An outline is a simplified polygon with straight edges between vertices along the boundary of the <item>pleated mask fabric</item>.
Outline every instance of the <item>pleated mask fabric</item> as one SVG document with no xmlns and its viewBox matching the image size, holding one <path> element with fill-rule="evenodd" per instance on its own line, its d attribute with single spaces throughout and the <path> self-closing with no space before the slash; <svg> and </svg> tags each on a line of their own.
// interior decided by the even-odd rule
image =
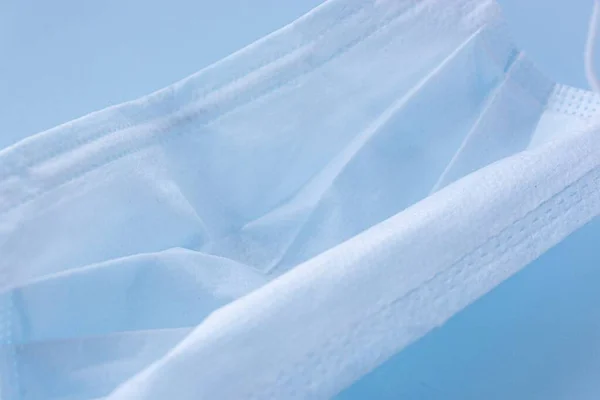
<svg viewBox="0 0 600 400">
<path fill-rule="evenodd" d="M 0 152 L 0 392 L 3 399 L 243 399 L 329 398 L 338 394 L 353 396 L 362 387 L 378 394 L 367 374 L 414 343 L 593 219 L 600 210 L 599 142 L 595 120 L 600 111 L 600 96 L 554 83 L 542 76 L 524 54 L 512 44 L 497 4 L 491 0 L 329 0 L 297 21 L 179 83 L 141 99 L 94 113 L 24 140 Z"/>
</svg>

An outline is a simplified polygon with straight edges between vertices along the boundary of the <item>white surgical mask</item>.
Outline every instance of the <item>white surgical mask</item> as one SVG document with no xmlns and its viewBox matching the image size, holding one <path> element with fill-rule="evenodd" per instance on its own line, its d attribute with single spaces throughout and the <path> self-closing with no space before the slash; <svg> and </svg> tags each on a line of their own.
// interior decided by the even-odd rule
<svg viewBox="0 0 600 400">
<path fill-rule="evenodd" d="M 592 123 L 600 108 L 599 96 L 548 81 L 510 41 L 494 1 L 488 0 L 330 0 L 299 20 L 189 78 L 145 98 L 95 113 L 22 141 L 0 153 L 0 336 L 3 340 L 0 367 L 3 399 L 149 399 L 330 398 L 448 319 L 595 217 L 600 210 L 600 141 Z"/>
</svg>

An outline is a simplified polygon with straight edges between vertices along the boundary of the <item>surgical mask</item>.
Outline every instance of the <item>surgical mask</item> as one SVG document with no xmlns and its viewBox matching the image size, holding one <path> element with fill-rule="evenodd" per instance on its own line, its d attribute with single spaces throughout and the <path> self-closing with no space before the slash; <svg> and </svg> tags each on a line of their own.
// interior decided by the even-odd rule
<svg viewBox="0 0 600 400">
<path fill-rule="evenodd" d="M 110 399 L 281 398 L 326 398 L 334 395 L 474 301 L 597 215 L 597 139 L 591 124 L 599 97 L 555 84 L 544 78 L 510 41 L 495 2 L 483 0 L 331 0 L 294 23 L 185 80 L 145 98 L 96 113 L 24 140 L 0 153 L 0 285 L 3 328 L 2 393 L 7 399 Z"/>
</svg>

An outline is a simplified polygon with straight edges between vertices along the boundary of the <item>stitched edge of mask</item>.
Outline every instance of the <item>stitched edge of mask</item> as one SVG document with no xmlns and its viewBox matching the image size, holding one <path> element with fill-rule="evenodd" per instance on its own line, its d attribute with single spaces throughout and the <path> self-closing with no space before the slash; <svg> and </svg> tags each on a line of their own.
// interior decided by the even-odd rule
<svg viewBox="0 0 600 400">
<path fill-rule="evenodd" d="M 126 143 L 129 147 L 100 157 L 98 161 L 75 173 L 67 179 L 72 180 L 86 173 L 96 169 L 106 164 L 137 152 L 151 145 L 166 142 L 198 130 L 198 124 L 203 125 L 232 111 L 239 106 L 247 104 L 247 101 L 242 101 L 233 108 L 222 107 L 218 100 L 213 106 L 213 110 L 217 113 L 210 118 L 211 111 L 196 104 L 190 104 L 187 108 L 179 110 L 167 118 L 146 124 L 138 125 L 128 128 L 130 130 L 137 130 L 140 138 L 136 139 L 133 131 L 120 131 L 124 135 L 130 134 L 132 140 Z M 317 65 L 310 65 L 308 69 L 289 80 L 287 79 L 274 85 L 269 85 L 257 96 L 251 96 L 250 101 L 255 101 L 259 98 L 267 95 L 283 86 L 292 84 L 306 74 L 312 72 L 352 49 L 372 36 L 377 34 L 399 19 L 408 12 L 406 8 L 399 7 L 396 11 L 388 15 L 380 16 L 380 20 L 370 23 L 370 27 L 367 31 L 340 48 L 336 45 L 336 50 Z M 15 163 L 5 160 L 4 165 L 4 171 L 0 176 L 7 178 L 18 170 L 32 167 L 38 160 L 34 158 L 19 156 L 17 151 Z M 51 188 L 34 193 L 0 210 L 0 215 L 5 213 L 65 183 L 64 179 L 61 183 L 54 183 Z M 468 30 L 476 30 L 479 25 L 487 23 L 485 13 L 478 9 L 478 18 L 471 18 L 473 26 L 463 27 Z M 439 0 L 427 0 L 419 2 L 408 0 L 408 2 L 417 4 L 419 9 L 407 9 L 412 12 L 425 12 L 433 2 L 439 2 Z M 481 8 L 482 0 L 456 0 L 465 4 L 465 10 L 469 7 L 476 9 Z M 491 5 L 495 3 L 487 0 L 482 3 Z M 165 136 L 164 132 L 172 131 L 170 135 Z M 77 147 L 83 145 L 75 140 Z M 62 154 L 61 150 L 55 155 Z M 56 156 L 51 154 L 50 158 Z M 490 15 L 495 15 L 492 11 Z"/>
</svg>

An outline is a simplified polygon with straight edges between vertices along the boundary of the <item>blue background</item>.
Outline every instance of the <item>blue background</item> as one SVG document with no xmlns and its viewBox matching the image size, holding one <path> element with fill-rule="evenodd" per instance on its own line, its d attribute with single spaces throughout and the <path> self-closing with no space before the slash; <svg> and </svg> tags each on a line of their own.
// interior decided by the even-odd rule
<svg viewBox="0 0 600 400">
<path fill-rule="evenodd" d="M 191 0 L 114 0 L 92 1 L 66 0 L 2 0 L 0 4 L 0 149 L 22 138 L 110 105 L 139 97 L 176 81 L 219 59 L 287 23 L 319 4 L 323 0 L 229 0 L 225 1 Z M 498 0 L 503 7 L 515 39 L 549 77 L 561 82 L 580 87 L 587 87 L 583 71 L 582 54 L 592 0 Z"/>
</svg>

